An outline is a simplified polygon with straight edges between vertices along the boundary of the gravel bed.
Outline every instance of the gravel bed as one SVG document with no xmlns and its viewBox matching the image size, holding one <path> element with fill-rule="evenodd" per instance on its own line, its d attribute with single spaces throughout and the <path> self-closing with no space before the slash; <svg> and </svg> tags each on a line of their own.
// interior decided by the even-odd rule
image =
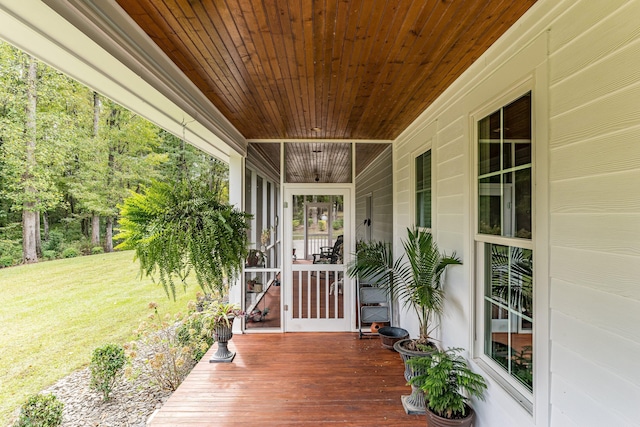
<svg viewBox="0 0 640 427">
<path fill-rule="evenodd" d="M 166 402 L 172 392 L 160 389 L 153 385 L 148 375 L 141 370 L 142 362 L 140 355 L 132 363 L 133 372 L 141 372 L 136 378 L 130 379 L 123 376 L 118 380 L 110 395 L 110 400 L 105 402 L 100 394 L 89 387 L 91 377 L 89 368 L 82 369 L 67 376 L 41 392 L 46 394 L 51 393 L 64 403 L 62 427 L 145 427 L 150 416 Z M 143 353 L 138 348 L 138 354 Z M 19 410 L 15 412 L 16 419 Z"/>
</svg>

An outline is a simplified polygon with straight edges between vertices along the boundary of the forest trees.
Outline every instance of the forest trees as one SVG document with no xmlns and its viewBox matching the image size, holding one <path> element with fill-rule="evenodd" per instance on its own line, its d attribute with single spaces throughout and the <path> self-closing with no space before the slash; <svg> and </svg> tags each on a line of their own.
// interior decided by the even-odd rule
<svg viewBox="0 0 640 427">
<path fill-rule="evenodd" d="M 163 131 L 143 118 L 7 44 L 0 42 L 0 267 L 22 262 L 35 262 L 43 256 L 47 258 L 59 256 L 66 247 L 74 245 L 78 251 L 89 252 L 96 249 L 112 251 L 113 230 L 118 220 L 118 205 L 133 192 L 138 192 L 153 180 L 172 181 L 187 177 L 226 189 L 226 167 L 175 137 Z M 44 242 L 40 248 L 40 235 Z"/>
<path fill-rule="evenodd" d="M 167 160 L 167 155 L 157 152 L 160 143 L 158 128 L 143 118 L 127 110 L 113 102 L 94 93 L 91 96 L 94 115 L 90 143 L 80 143 L 74 151 L 74 167 L 68 178 L 69 193 L 77 209 L 90 219 L 92 240 L 92 245 L 97 245 L 97 237 L 99 228 L 99 218 L 105 218 L 105 234 L 104 249 L 108 252 L 113 251 L 113 223 L 118 211 L 117 207 L 128 194 L 129 190 L 138 190 L 141 184 L 149 183 L 152 178 L 159 178 L 159 165 Z"/>
<path fill-rule="evenodd" d="M 2 142 L 0 149 L 4 160 L 0 173 L 2 185 L 0 195 L 8 200 L 4 205 L 8 210 L 22 213 L 22 234 L 23 262 L 37 262 L 37 256 L 41 253 L 40 242 L 40 213 L 56 208 L 62 201 L 62 195 L 57 186 L 57 177 L 61 171 L 61 163 L 68 145 L 63 135 L 65 128 L 65 110 L 61 110 L 60 106 L 67 106 L 66 94 L 60 92 L 61 79 L 67 81 L 66 77 L 56 73 L 33 58 L 7 45 L 0 45 L 0 79 L 2 83 L 0 91 L 0 138 Z"/>
</svg>

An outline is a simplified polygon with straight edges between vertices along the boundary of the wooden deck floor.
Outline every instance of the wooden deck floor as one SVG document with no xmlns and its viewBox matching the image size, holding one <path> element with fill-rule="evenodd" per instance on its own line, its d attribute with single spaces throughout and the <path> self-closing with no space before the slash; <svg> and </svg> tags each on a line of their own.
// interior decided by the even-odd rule
<svg viewBox="0 0 640 427">
<path fill-rule="evenodd" d="M 217 346 L 212 348 L 155 416 L 149 425 L 157 427 L 174 426 L 278 426 L 291 425 L 302 426 L 332 425 L 353 426 L 426 426 L 425 417 L 405 415 L 399 396 L 409 394 L 410 388 L 405 385 L 402 361 L 397 353 L 382 348 L 377 338 L 358 339 L 357 333 L 297 333 L 292 334 L 257 334 L 235 335 L 229 345 L 230 350 L 238 351 L 232 364 L 215 364 L 207 362 Z"/>
</svg>

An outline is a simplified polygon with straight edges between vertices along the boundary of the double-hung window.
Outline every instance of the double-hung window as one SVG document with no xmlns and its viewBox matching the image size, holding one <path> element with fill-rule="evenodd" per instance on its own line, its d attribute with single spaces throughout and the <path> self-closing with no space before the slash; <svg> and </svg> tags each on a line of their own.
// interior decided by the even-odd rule
<svg viewBox="0 0 640 427">
<path fill-rule="evenodd" d="M 478 291 L 483 294 L 479 309 L 483 315 L 478 329 L 482 334 L 479 355 L 505 382 L 524 394 L 533 392 L 533 298 L 532 171 L 531 92 L 491 113 L 477 122 L 477 199 L 476 248 L 478 255 Z"/>
<path fill-rule="evenodd" d="M 416 187 L 416 226 L 424 228 L 432 228 L 431 201 L 432 201 L 431 170 L 431 150 L 430 150 L 416 157 L 415 165 Z"/>
</svg>

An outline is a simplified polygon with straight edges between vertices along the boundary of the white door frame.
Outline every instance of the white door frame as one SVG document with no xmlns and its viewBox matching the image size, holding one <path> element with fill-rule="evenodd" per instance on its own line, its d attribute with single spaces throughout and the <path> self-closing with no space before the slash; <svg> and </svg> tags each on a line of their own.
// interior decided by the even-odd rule
<svg viewBox="0 0 640 427">
<path fill-rule="evenodd" d="M 346 274 L 346 266 L 354 249 L 353 228 L 355 210 L 354 205 L 355 193 L 352 185 L 336 184 L 321 184 L 310 186 L 306 184 L 286 184 L 283 190 L 283 220 L 281 224 L 283 235 L 283 247 L 284 253 L 289 255 L 283 257 L 283 279 L 282 283 L 283 313 L 283 332 L 342 332 L 355 330 L 353 319 L 355 314 L 355 297 L 351 280 Z M 326 270 L 339 271 L 343 272 L 344 281 L 343 287 L 344 319 L 293 319 L 293 299 L 292 288 L 294 267 L 292 258 L 293 246 L 292 230 L 293 210 L 291 204 L 293 195 L 342 195 L 344 202 L 344 228 L 343 265 L 309 264 L 295 266 L 296 271 L 308 272 L 318 268 Z"/>
</svg>

